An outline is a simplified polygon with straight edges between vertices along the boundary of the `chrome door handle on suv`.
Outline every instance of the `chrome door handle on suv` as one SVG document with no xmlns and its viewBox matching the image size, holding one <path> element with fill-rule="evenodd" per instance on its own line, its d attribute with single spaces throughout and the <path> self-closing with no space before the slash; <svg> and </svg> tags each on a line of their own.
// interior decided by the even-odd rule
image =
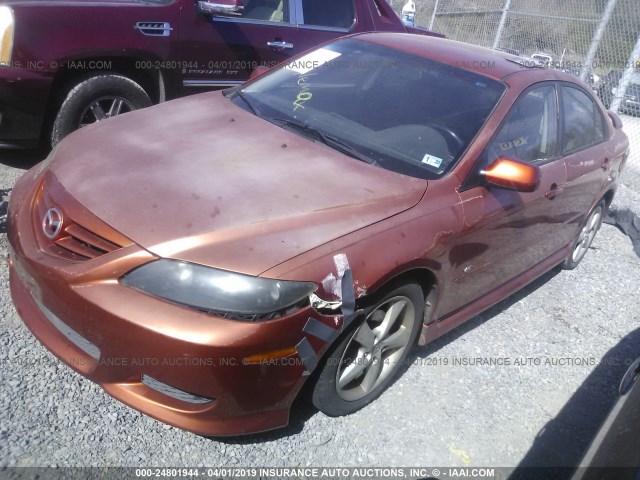
<svg viewBox="0 0 640 480">
<path fill-rule="evenodd" d="M 276 40 L 267 42 L 267 46 L 278 49 L 293 49 L 294 47 L 295 46 L 291 43 L 282 41 L 274 41 Z"/>
</svg>

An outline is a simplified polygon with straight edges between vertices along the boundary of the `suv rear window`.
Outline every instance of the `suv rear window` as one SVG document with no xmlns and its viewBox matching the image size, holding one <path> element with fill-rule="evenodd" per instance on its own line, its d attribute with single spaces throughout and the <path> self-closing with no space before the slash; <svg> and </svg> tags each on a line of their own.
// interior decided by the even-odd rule
<svg viewBox="0 0 640 480">
<path fill-rule="evenodd" d="M 302 0 L 304 20 L 305 25 L 321 26 L 344 29 L 348 29 L 355 22 L 355 12 L 353 0 Z"/>
</svg>

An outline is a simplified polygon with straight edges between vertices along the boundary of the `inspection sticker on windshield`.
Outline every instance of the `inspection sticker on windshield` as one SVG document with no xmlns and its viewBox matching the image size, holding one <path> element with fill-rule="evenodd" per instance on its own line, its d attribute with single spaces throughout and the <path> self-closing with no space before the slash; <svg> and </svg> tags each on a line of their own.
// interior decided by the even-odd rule
<svg viewBox="0 0 640 480">
<path fill-rule="evenodd" d="M 329 62 L 342 55 L 341 53 L 324 48 L 320 48 L 286 65 L 286 69 L 292 70 L 300 74 L 305 74 Z"/>
<path fill-rule="evenodd" d="M 424 163 L 435 168 L 439 168 L 441 165 L 443 161 L 444 160 L 440 158 L 429 154 L 427 154 L 422 158 L 422 163 Z"/>
</svg>

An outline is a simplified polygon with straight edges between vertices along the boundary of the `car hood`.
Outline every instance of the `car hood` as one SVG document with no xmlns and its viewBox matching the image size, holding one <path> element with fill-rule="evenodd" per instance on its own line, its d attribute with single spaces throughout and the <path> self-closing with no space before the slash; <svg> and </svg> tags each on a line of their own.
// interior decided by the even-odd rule
<svg viewBox="0 0 640 480">
<path fill-rule="evenodd" d="M 218 92 L 185 98 L 127 114 L 85 128 L 72 134 L 60 144 L 49 167 L 66 190 L 94 214 L 121 233 L 156 255 L 257 275 L 291 258 L 332 240 L 411 208 L 422 198 L 428 182 L 366 164 L 272 124 L 241 109 Z"/>
</svg>

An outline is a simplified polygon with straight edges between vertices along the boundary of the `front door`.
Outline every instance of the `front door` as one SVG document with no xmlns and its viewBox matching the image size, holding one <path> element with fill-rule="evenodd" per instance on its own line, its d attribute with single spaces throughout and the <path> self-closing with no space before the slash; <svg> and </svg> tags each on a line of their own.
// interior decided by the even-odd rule
<svg viewBox="0 0 640 480">
<path fill-rule="evenodd" d="M 297 29 L 294 19 L 294 0 L 244 0 L 244 8 L 239 14 L 207 15 L 200 13 L 196 0 L 184 0 L 181 24 L 181 54 L 183 94 L 197 93 L 210 89 L 232 86 L 247 80 L 254 69 L 261 65 L 270 67 L 287 60 L 293 55 L 301 51 L 296 42 Z"/>
<path fill-rule="evenodd" d="M 478 183 L 460 192 L 464 213 L 465 229 L 455 241 L 451 254 L 451 283 L 457 295 L 449 295 L 439 307 L 439 317 L 451 313 L 516 277 L 561 249 L 573 233 L 568 226 L 568 206 L 564 190 L 566 183 L 566 172 L 563 159 L 557 155 L 558 123 L 556 88 L 553 83 L 542 83 L 524 92 L 514 104 L 500 130 L 487 147 L 479 160 L 475 174 L 501 156 L 511 157 L 538 165 L 542 173 L 540 184 L 534 192 L 519 192 Z"/>
</svg>

